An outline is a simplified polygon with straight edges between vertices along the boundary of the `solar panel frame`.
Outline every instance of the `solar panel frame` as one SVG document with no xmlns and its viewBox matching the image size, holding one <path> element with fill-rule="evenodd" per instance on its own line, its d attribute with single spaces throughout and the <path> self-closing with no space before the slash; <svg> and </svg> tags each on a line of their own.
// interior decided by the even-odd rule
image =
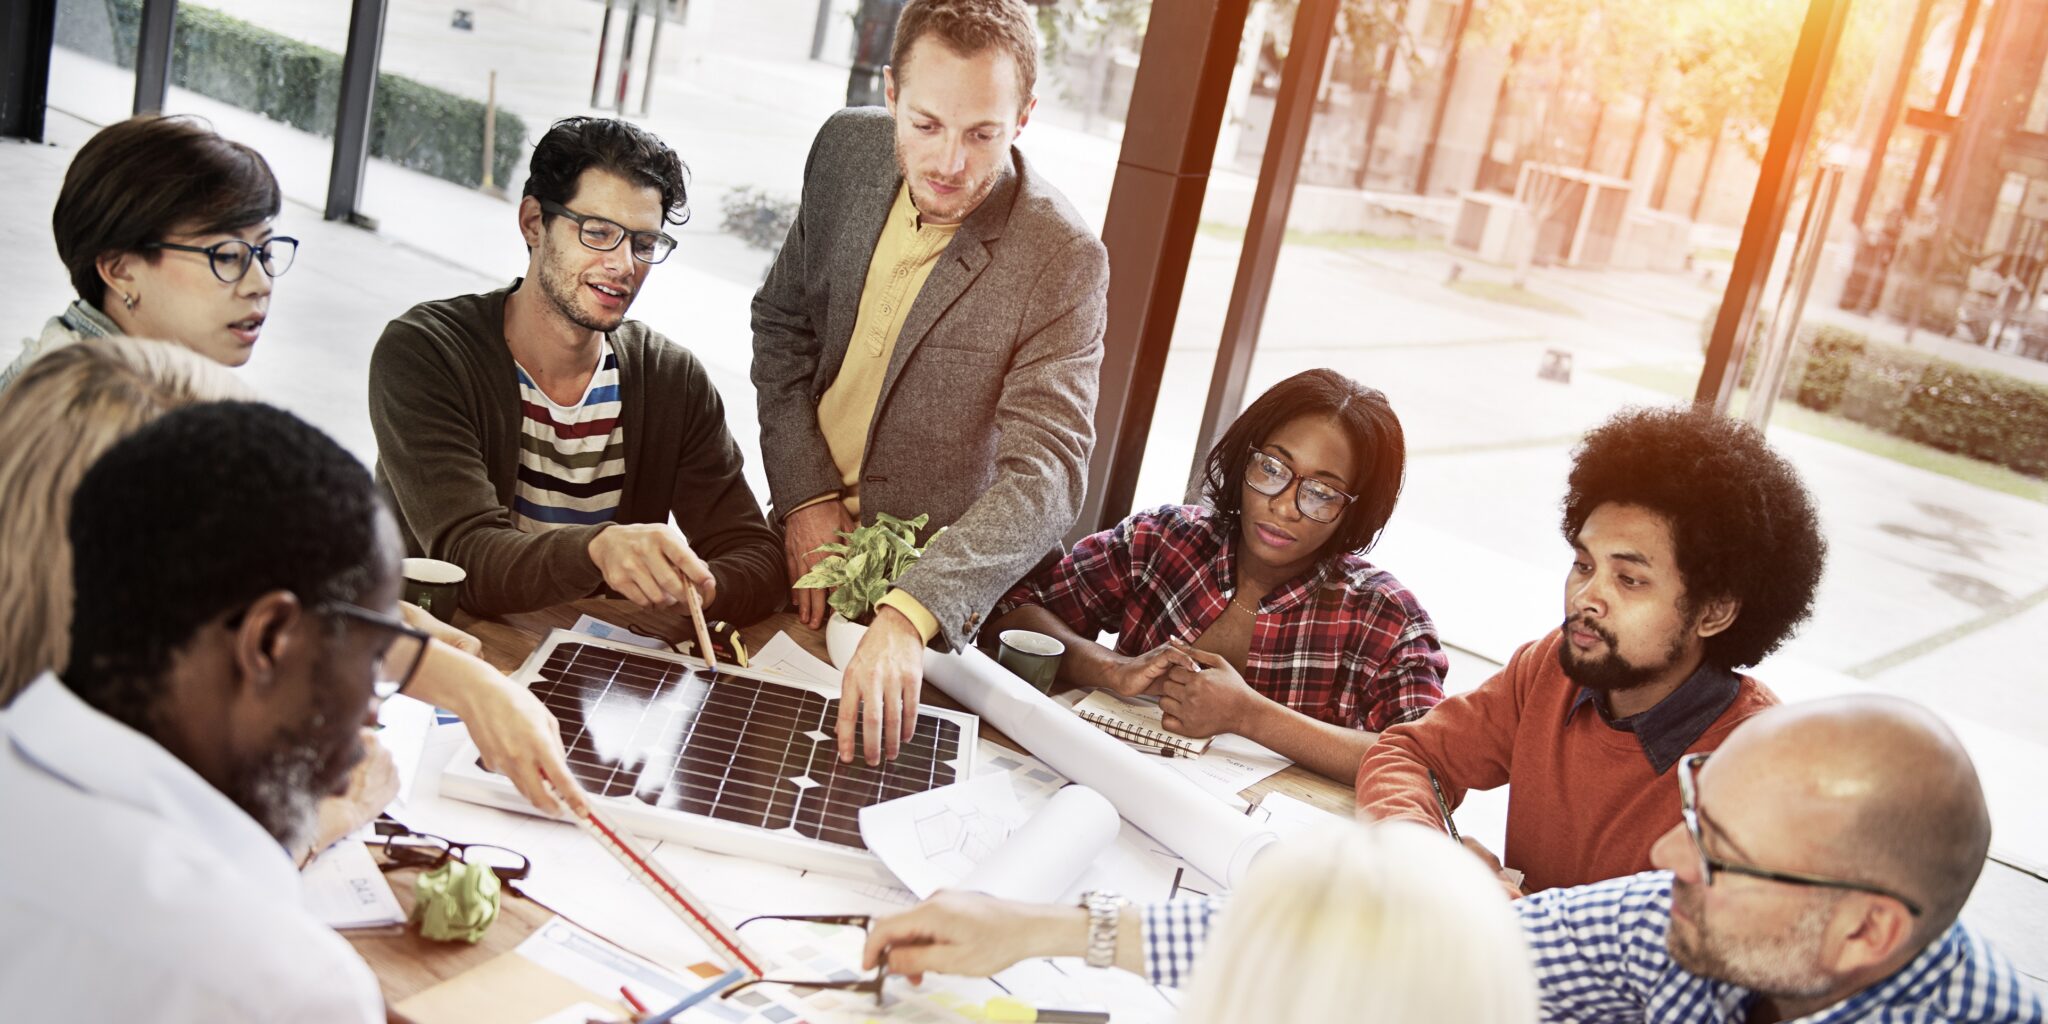
<svg viewBox="0 0 2048 1024">
<path fill-rule="evenodd" d="M 585 790 L 636 834 L 861 879 L 895 882 L 858 837 L 858 808 L 971 778 L 976 761 L 979 716 L 921 705 L 918 730 L 897 760 L 878 767 L 836 760 L 836 694 L 783 678 L 725 665 L 707 682 L 708 666 L 699 659 L 558 629 L 548 635 L 514 675 L 557 715 L 571 764 Z M 524 813 L 535 813 L 506 778 L 481 768 L 473 743 L 450 759 L 441 779 L 442 794 Z"/>
</svg>

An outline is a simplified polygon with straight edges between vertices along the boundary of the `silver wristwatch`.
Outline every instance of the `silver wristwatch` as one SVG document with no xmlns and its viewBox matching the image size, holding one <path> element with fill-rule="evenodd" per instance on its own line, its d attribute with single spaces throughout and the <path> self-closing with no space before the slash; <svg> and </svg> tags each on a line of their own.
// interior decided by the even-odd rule
<svg viewBox="0 0 2048 1024">
<path fill-rule="evenodd" d="M 1082 895 L 1080 903 L 1089 913 L 1086 964 L 1091 967 L 1104 968 L 1114 966 L 1117 947 L 1117 933 L 1122 901 L 1117 893 L 1105 890 L 1091 890 Z"/>
</svg>

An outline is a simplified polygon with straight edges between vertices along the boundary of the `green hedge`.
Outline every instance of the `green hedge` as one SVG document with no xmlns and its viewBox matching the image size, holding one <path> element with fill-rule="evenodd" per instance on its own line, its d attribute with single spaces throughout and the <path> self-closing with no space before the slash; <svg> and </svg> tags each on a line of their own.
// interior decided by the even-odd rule
<svg viewBox="0 0 2048 1024">
<path fill-rule="evenodd" d="M 171 83 L 325 137 L 333 135 L 340 84 L 341 56 L 203 7 L 180 4 L 174 38 Z M 481 185 L 484 104 L 396 75 L 380 72 L 370 126 L 370 151 L 373 156 L 466 186 Z M 103 4 L 113 26 L 113 38 L 60 31 L 60 43 L 127 68 L 133 66 L 142 0 L 63 0 L 65 9 Z M 501 185 L 512 179 L 525 146 L 526 128 L 521 118 L 502 109 L 497 112 L 494 178 Z"/>
<path fill-rule="evenodd" d="M 1801 332 L 1806 351 L 1803 369 L 1794 391 L 1795 402 L 1816 411 L 1833 414 L 1917 443 L 1999 465 L 2036 478 L 2048 479 L 2048 387 L 2003 373 L 1970 367 L 1911 350 L 1870 343 L 1863 334 L 1832 325 Z"/>
</svg>

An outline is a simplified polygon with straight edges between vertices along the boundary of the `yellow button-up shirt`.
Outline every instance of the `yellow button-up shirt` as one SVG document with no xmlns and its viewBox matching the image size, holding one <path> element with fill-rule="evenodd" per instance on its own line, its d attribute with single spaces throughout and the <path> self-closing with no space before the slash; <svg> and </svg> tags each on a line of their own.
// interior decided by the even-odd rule
<svg viewBox="0 0 2048 1024">
<path fill-rule="evenodd" d="M 843 483 L 842 491 L 816 500 L 842 500 L 853 517 L 859 518 L 859 481 L 868 434 L 891 359 L 909 310 L 960 225 L 922 223 L 905 183 L 899 190 L 874 249 L 859 302 L 856 322 L 841 368 L 818 404 L 818 423 Z M 892 590 L 879 604 L 896 608 L 909 618 L 927 642 L 939 632 L 936 618 L 916 599 L 902 590 Z"/>
</svg>

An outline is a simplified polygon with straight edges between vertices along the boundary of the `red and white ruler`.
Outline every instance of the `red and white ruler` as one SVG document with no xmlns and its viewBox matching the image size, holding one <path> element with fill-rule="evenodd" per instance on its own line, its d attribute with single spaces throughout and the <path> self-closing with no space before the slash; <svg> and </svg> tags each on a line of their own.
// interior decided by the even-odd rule
<svg viewBox="0 0 2048 1024">
<path fill-rule="evenodd" d="M 701 900 L 697 898 L 656 861 L 634 836 L 593 804 L 588 814 L 575 817 L 576 823 L 626 867 L 631 875 L 651 892 L 717 954 L 744 972 L 750 980 L 766 977 L 765 961 L 755 952 Z"/>
</svg>

